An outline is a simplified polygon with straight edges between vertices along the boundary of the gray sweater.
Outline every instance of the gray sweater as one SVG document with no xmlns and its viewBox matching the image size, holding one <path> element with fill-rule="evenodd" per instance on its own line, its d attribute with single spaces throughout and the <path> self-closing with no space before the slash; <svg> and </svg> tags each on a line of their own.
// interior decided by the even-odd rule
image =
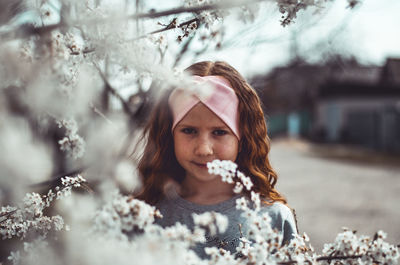
<svg viewBox="0 0 400 265">
<path fill-rule="evenodd" d="M 206 247 L 221 247 L 228 250 L 232 253 L 236 253 L 236 248 L 239 244 L 240 233 L 239 224 L 242 224 L 242 232 L 245 236 L 247 233 L 246 219 L 241 214 L 243 211 L 236 209 L 236 200 L 243 195 L 238 195 L 226 201 L 212 205 L 202 205 L 190 202 L 180 197 L 175 190 L 169 192 L 168 196 L 155 205 L 163 215 L 163 219 L 157 219 L 156 223 L 164 227 L 171 226 L 178 222 L 185 225 L 192 230 L 194 226 L 192 215 L 194 213 L 200 214 L 209 211 L 217 212 L 223 214 L 227 217 L 229 222 L 228 227 L 225 233 L 214 236 L 206 235 L 206 243 L 202 244 L 198 244 L 192 249 L 204 260 L 207 256 L 203 249 Z M 283 236 L 283 243 L 289 242 L 293 238 L 293 234 L 297 232 L 295 221 L 292 212 L 288 207 L 281 203 L 276 202 L 269 206 L 263 206 L 261 210 L 262 214 L 266 212 L 271 216 L 271 226 L 281 232 Z"/>
</svg>

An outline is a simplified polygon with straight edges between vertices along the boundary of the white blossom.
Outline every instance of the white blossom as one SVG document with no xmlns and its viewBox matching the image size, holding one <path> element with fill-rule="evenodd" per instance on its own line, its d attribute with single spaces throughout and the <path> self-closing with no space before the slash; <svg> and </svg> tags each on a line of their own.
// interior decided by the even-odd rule
<svg viewBox="0 0 400 265">
<path fill-rule="evenodd" d="M 21 204 L 16 207 L 7 206 L 0 209 L 0 216 L 5 218 L 4 220 L 0 220 L 0 234 L 2 239 L 10 239 L 14 237 L 25 238 L 31 234 L 36 234 L 45 237 L 51 230 L 58 231 L 63 230 L 64 226 L 64 220 L 59 214 L 51 217 L 44 215 L 44 209 L 50 206 L 54 198 L 58 199 L 71 193 L 72 187 L 79 187 L 81 183 L 85 182 L 85 180 L 80 174 L 75 177 L 66 177 L 62 178 L 63 188 L 56 187 L 57 193 L 56 195 L 51 189 L 45 195 L 41 195 L 35 192 L 27 193 L 24 197 Z"/>
<path fill-rule="evenodd" d="M 125 236 L 121 233 L 125 231 L 130 231 L 135 228 L 142 229 L 146 229 L 149 225 L 153 223 L 155 218 L 161 217 L 161 215 L 156 208 L 147 204 L 142 201 L 124 196 L 118 193 L 115 193 L 111 201 L 106 204 L 103 208 L 96 213 L 93 230 L 95 232 L 101 232 L 113 234 L 119 237 L 123 237 Z"/>
<path fill-rule="evenodd" d="M 228 225 L 228 219 L 220 213 L 210 212 L 192 215 L 195 226 L 193 232 L 182 224 L 178 223 L 172 226 L 164 228 L 154 224 L 154 218 L 161 217 L 158 211 L 153 207 L 145 203 L 120 194 L 115 192 L 111 199 L 97 213 L 93 221 L 93 226 L 91 231 L 83 236 L 79 241 L 80 251 L 75 251 L 73 255 L 77 258 L 82 259 L 82 253 L 90 253 L 85 263 L 107 264 L 108 259 L 114 259 L 117 254 L 119 264 L 129 264 L 131 253 L 137 253 L 138 257 L 153 260 L 170 260 L 173 255 L 175 264 L 234 264 L 275 264 L 295 261 L 299 264 L 316 264 L 318 256 L 308 243 L 309 239 L 307 235 L 295 235 L 288 245 L 281 245 L 282 239 L 282 233 L 271 228 L 271 218 L 267 212 L 260 212 L 253 206 L 249 207 L 248 199 L 244 197 L 237 199 L 237 207 L 242 210 L 247 219 L 248 231 L 240 237 L 239 245 L 236 250 L 241 254 L 240 259 L 235 259 L 236 254 L 216 247 L 206 248 L 205 252 L 209 255 L 209 260 L 200 260 L 190 248 L 201 242 L 205 242 L 205 231 L 213 235 L 224 232 Z M 361 258 L 344 260 L 342 264 L 371 264 L 375 262 L 390 264 L 396 264 L 399 257 L 399 252 L 397 248 L 385 242 L 386 234 L 382 231 L 378 231 L 373 239 L 365 236 L 357 237 L 354 232 L 346 229 L 343 233 L 339 234 L 334 243 L 326 245 L 323 252 L 325 256 L 335 255 L 342 256 L 361 255 Z M 41 197 L 34 193 L 29 193 L 24 200 L 24 205 L 28 208 L 26 216 L 41 216 L 18 224 L 14 223 L 14 228 L 31 227 L 44 232 L 52 230 L 57 231 L 64 229 L 64 222 L 61 216 L 47 217 L 41 211 L 46 205 Z M 52 250 L 45 239 L 46 232 L 37 241 L 24 243 L 24 249 L 10 253 L 9 260 L 13 262 L 35 260 L 52 255 Z M 69 177 L 62 180 L 63 188 L 75 186 L 78 181 L 85 181 L 82 177 L 73 178 Z M 1 214 L 20 210 L 14 213 L 13 218 L 23 218 L 23 211 L 15 207 L 2 207 Z M 126 232 L 130 231 L 135 227 L 145 232 L 129 238 Z M 251 198 L 254 205 L 260 199 L 259 195 L 252 191 Z M 113 249 L 107 250 L 102 247 L 107 245 Z M 325 261 L 318 261 L 322 264 L 329 264 Z"/>
<path fill-rule="evenodd" d="M 261 200 L 260 199 L 260 194 L 253 191 L 251 191 L 251 199 L 254 204 L 254 209 L 257 211 L 261 210 L 260 209 Z"/>
<path fill-rule="evenodd" d="M 238 193 L 237 194 L 241 193 L 243 189 L 243 185 L 239 182 L 236 182 L 235 185 L 234 190 L 233 188 L 234 193 Z"/>
<path fill-rule="evenodd" d="M 132 161 L 123 160 L 116 165 L 115 172 L 115 178 L 120 187 L 125 191 L 131 192 L 140 187 L 141 183 L 139 178 L 137 174 L 137 171 Z"/>
<path fill-rule="evenodd" d="M 69 155 L 75 159 L 81 158 L 84 154 L 85 150 L 85 142 L 82 137 L 77 134 L 78 130 L 77 124 L 75 120 L 71 118 L 67 119 L 65 119 L 58 121 L 57 121 L 59 128 L 64 127 L 66 131 L 66 136 L 62 139 L 58 141 L 60 148 L 62 151 L 66 151 Z"/>
<path fill-rule="evenodd" d="M 237 169 L 239 167 L 234 162 L 227 160 L 222 160 L 222 161 L 218 159 L 207 163 L 208 172 L 211 174 L 219 175 L 222 181 L 231 184 L 235 183 L 234 193 L 240 193 L 244 185 L 249 192 L 253 185 L 252 181 L 251 181 L 250 177 L 247 177 L 241 172 Z M 237 178 L 241 183 L 236 182 Z"/>
<path fill-rule="evenodd" d="M 240 197 L 242 198 L 238 198 L 236 201 L 236 208 L 242 210 L 247 210 L 248 208 L 248 203 L 245 197 Z"/>
<path fill-rule="evenodd" d="M 197 214 L 195 213 L 192 215 L 194 223 L 197 226 L 204 227 L 208 229 L 211 235 L 215 235 L 218 233 L 216 232 L 221 233 L 225 232 L 228 226 L 228 221 L 227 217 L 219 213 L 213 212 L 206 212 L 202 214 Z"/>
<path fill-rule="evenodd" d="M 11 261 L 13 265 L 16 265 L 20 263 L 21 256 L 19 251 L 15 251 L 14 253 L 13 250 L 10 254 L 10 255 L 7 259 Z"/>
</svg>

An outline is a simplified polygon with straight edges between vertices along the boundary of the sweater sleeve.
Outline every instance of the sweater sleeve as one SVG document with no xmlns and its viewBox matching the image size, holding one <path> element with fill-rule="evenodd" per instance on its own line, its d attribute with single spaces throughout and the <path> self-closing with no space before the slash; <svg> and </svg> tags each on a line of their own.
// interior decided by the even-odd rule
<svg viewBox="0 0 400 265">
<path fill-rule="evenodd" d="M 266 206 L 266 210 L 269 214 L 271 218 L 271 224 L 272 228 L 277 229 L 281 233 L 283 237 L 282 244 L 286 244 L 290 242 L 298 232 L 297 231 L 295 219 L 293 214 L 289 207 L 281 203 L 277 202 L 272 205 L 267 207 Z"/>
<path fill-rule="evenodd" d="M 292 211 L 288 208 L 289 211 L 287 216 L 284 220 L 283 227 L 283 244 L 286 244 L 290 242 L 298 232 L 296 226 L 297 228 L 296 224 Z"/>
</svg>

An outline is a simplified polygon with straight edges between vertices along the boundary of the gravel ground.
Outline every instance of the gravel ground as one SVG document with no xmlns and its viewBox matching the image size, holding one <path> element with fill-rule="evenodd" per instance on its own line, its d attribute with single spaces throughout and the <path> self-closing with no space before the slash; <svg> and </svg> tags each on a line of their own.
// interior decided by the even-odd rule
<svg viewBox="0 0 400 265">
<path fill-rule="evenodd" d="M 287 197 L 290 206 L 296 210 L 300 233 L 305 232 L 309 235 L 312 244 L 319 253 L 322 249 L 324 243 L 332 242 L 337 234 L 342 231 L 342 227 L 347 227 L 352 230 L 356 230 L 358 235 L 373 235 L 377 230 L 382 230 L 388 233 L 387 241 L 393 244 L 400 244 L 400 158 L 384 156 L 361 150 L 343 146 L 323 145 L 316 145 L 304 141 L 282 139 L 272 141 L 271 156 L 271 162 L 279 177 L 277 189 Z"/>
</svg>

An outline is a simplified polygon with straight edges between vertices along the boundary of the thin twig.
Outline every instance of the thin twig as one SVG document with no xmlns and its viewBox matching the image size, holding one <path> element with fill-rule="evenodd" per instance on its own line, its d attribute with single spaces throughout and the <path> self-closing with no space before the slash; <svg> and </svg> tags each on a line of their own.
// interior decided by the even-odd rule
<svg viewBox="0 0 400 265">
<path fill-rule="evenodd" d="M 243 237 L 242 228 L 242 224 L 240 223 L 238 224 L 240 235 L 240 237 Z"/>
<path fill-rule="evenodd" d="M 355 255 L 351 256 L 325 256 L 319 257 L 315 260 L 318 261 L 325 261 L 338 260 L 355 259 L 363 257 L 363 255 Z M 293 260 L 289 260 L 291 261 L 281 262 L 277 263 L 280 265 L 286 265 L 297 264 L 297 261 Z"/>
<path fill-rule="evenodd" d="M 282 262 L 278 262 L 277 264 L 282 265 L 288 265 L 295 264 L 298 262 L 296 261 L 291 260 L 291 261 Z"/>
<path fill-rule="evenodd" d="M 80 183 L 80 187 L 82 188 L 87 192 L 92 195 L 93 194 L 94 194 L 93 188 L 92 190 L 91 187 L 85 183 Z"/>
<path fill-rule="evenodd" d="M 15 210 L 17 209 L 13 210 L 9 212 L 7 212 L 0 214 L 0 217 L 2 217 L 6 216 L 11 215 L 18 210 Z"/>
<path fill-rule="evenodd" d="M 8 217 L 15 213 L 17 210 L 18 209 L 5 213 L 1 214 L 0 217 L 5 217 L 4 219 L 0 221 L 0 224 L 6 221 L 7 219 L 8 221 Z"/>
<path fill-rule="evenodd" d="M 81 51 L 82 52 L 77 51 L 73 51 L 69 54 L 72 55 L 78 55 L 82 53 L 82 54 L 86 54 L 94 52 L 96 50 L 93 48 L 88 48 Z"/>
<path fill-rule="evenodd" d="M 122 97 L 117 91 L 115 88 L 113 88 L 107 79 L 105 75 L 97 65 L 95 65 L 95 66 L 99 73 L 105 84 L 105 89 L 117 98 L 121 102 L 124 112 L 130 116 L 128 117 L 132 117 L 134 116 L 134 112 L 133 114 L 132 111 L 129 105 Z"/>
<path fill-rule="evenodd" d="M 337 260 L 354 259 L 360 258 L 364 256 L 362 255 L 353 255 L 351 256 L 325 256 L 319 257 L 315 260 L 320 261 L 324 261 Z"/>
<path fill-rule="evenodd" d="M 105 116 L 105 114 L 103 114 L 98 108 L 97 109 L 91 101 L 89 105 L 90 107 L 93 111 L 93 112 L 97 114 L 101 117 L 107 122 L 111 125 L 114 125 L 112 121 Z"/>
<path fill-rule="evenodd" d="M 202 49 L 195 52 L 195 57 L 196 57 L 202 54 L 207 51 L 207 50 L 209 47 L 210 42 L 206 42 L 206 44 Z"/>
<path fill-rule="evenodd" d="M 59 174 L 51 177 L 51 179 L 46 181 L 41 182 L 30 185 L 29 186 L 29 187 L 34 188 L 36 188 L 44 186 L 51 186 L 55 185 L 56 182 L 62 180 L 60 179 L 67 176 L 76 175 L 82 173 L 86 168 L 87 170 L 87 166 L 84 166 L 77 169 L 70 171 L 66 173 Z"/>
<path fill-rule="evenodd" d="M 188 7 L 184 7 L 174 8 L 169 10 L 157 12 L 152 12 L 139 14 L 135 14 L 127 17 L 132 19 L 155 18 L 162 17 L 172 15 L 184 13 L 197 13 L 203 11 L 213 10 L 218 9 L 233 8 L 239 6 L 247 5 L 262 1 L 263 0 L 254 0 L 250 4 L 248 0 L 239 0 L 237 1 L 225 1 L 221 3 L 211 4 L 198 6 Z"/>
<path fill-rule="evenodd" d="M 136 19 L 136 34 L 139 35 L 140 33 L 139 19 Z M 139 13 L 140 7 L 140 0 L 136 0 L 135 6 L 136 8 L 136 12 Z"/>
<path fill-rule="evenodd" d="M 181 28 L 184 26 L 189 25 L 194 22 L 199 23 L 199 19 L 195 18 L 194 18 L 180 24 L 176 26 L 172 26 L 171 27 L 172 23 L 169 24 L 164 27 L 164 28 L 150 32 L 135 38 L 134 38 L 129 41 L 133 41 L 141 39 L 147 37 L 147 36 L 163 32 L 173 29 L 177 28 Z"/>
<path fill-rule="evenodd" d="M 185 53 L 186 53 L 189 47 L 189 46 L 193 40 L 194 39 L 194 35 L 192 35 L 186 42 L 184 46 L 183 46 L 181 50 L 178 54 L 176 59 L 174 63 L 174 67 L 176 67 L 182 58 Z"/>
</svg>

